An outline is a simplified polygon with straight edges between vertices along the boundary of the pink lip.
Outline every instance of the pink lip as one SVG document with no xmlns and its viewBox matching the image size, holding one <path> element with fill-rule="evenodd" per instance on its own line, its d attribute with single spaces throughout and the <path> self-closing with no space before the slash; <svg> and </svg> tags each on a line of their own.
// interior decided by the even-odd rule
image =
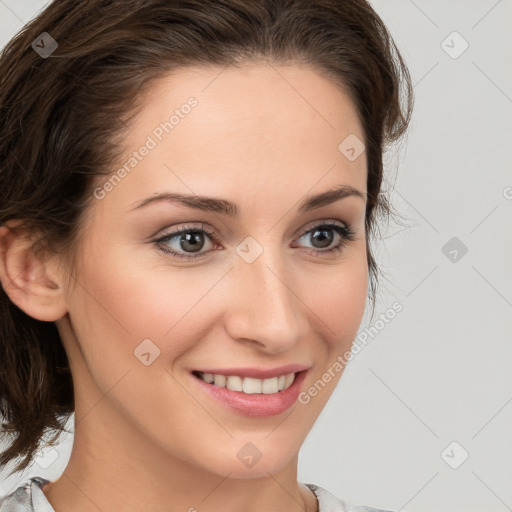
<svg viewBox="0 0 512 512">
<path fill-rule="evenodd" d="M 226 407 L 236 412 L 249 416 L 257 416 L 261 417 L 278 415 L 290 408 L 297 400 L 300 393 L 301 386 L 308 372 L 299 370 L 300 373 L 296 374 L 294 381 L 290 387 L 282 391 L 272 394 L 247 394 L 242 392 L 234 391 L 207 383 L 192 374 L 191 375 L 192 379 L 207 393 L 214 399 Z M 257 378 L 267 378 L 288 373 L 297 373 L 292 371 L 288 371 L 289 367 L 282 367 L 288 370 L 283 372 L 282 369 L 278 369 L 281 373 L 276 374 L 276 370 L 268 370 L 273 374 L 269 377 L 254 377 Z M 241 376 L 244 374 L 236 371 L 230 368 L 229 373 L 226 373 L 217 371 L 204 373 L 215 373 L 225 375 L 236 375 Z M 250 377 L 255 375 L 254 369 L 246 369 L 244 371 L 250 370 L 251 375 L 244 375 Z M 264 373 L 268 374 L 268 372 L 261 372 L 258 374 Z"/>
<path fill-rule="evenodd" d="M 253 378 L 264 379 L 281 376 L 292 373 L 297 373 L 308 369 L 309 366 L 297 364 L 293 364 L 270 369 L 261 369 L 253 367 L 220 369 L 222 368 L 196 369 L 195 370 L 202 373 L 208 373 L 229 376 L 251 377 Z"/>
</svg>

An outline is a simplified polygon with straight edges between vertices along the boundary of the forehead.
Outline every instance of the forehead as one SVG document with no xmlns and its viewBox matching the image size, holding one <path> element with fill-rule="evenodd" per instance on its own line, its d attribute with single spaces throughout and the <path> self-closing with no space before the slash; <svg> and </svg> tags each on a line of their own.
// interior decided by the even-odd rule
<svg viewBox="0 0 512 512">
<path fill-rule="evenodd" d="M 253 64 L 239 67 L 200 66 L 182 69 L 154 82 L 145 94 L 139 114 L 132 120 L 125 141 L 127 152 L 119 166 L 126 164 L 131 155 L 145 145 L 152 148 L 132 166 L 115 193 L 132 203 L 144 195 L 167 191 L 231 198 L 241 203 L 240 196 L 247 192 L 247 200 L 276 199 L 284 196 L 298 201 L 303 194 L 319 192 L 344 183 L 366 192 L 366 154 L 352 161 L 339 149 L 348 136 L 363 143 L 364 133 L 353 102 L 339 87 L 313 68 L 303 65 L 285 65 Z"/>
<path fill-rule="evenodd" d="M 184 68 L 154 82 L 145 95 L 142 109 L 135 126 L 149 128 L 155 120 L 169 118 L 173 111 L 182 109 L 191 96 L 198 102 L 189 115 L 180 116 L 181 130 L 175 130 L 173 134 L 179 136 L 189 125 L 196 136 L 213 140 L 229 135 L 230 139 L 222 141 L 226 144 L 233 139 L 238 145 L 246 135 L 280 135 L 278 142 L 302 133 L 304 141 L 324 138 L 327 133 L 341 135 L 348 130 L 364 139 L 364 134 L 355 107 L 350 97 L 335 84 L 315 69 L 304 65 L 289 65 L 251 64 L 239 68 L 210 66 Z M 213 122 L 217 129 L 211 132 Z M 317 131 L 322 137 L 315 137 Z"/>
</svg>

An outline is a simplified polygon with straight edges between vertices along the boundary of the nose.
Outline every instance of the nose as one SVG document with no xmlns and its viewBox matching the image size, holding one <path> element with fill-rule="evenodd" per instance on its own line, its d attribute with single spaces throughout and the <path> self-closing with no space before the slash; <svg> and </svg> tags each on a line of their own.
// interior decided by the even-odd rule
<svg viewBox="0 0 512 512">
<path fill-rule="evenodd" d="M 229 274 L 229 289 L 231 294 L 226 315 L 226 328 L 232 339 L 243 343 L 250 344 L 269 354 L 278 354 L 292 349 L 305 335 L 308 329 L 307 314 L 308 308 L 305 302 L 304 292 L 301 288 L 292 266 L 286 264 L 279 250 L 272 251 L 265 249 L 255 260 L 249 263 L 242 257 L 236 256 L 233 269 Z"/>
</svg>

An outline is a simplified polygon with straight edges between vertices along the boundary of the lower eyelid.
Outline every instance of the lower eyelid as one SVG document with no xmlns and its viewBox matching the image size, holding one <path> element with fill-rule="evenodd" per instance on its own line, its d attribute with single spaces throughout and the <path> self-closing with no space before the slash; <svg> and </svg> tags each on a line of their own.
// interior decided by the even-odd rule
<svg viewBox="0 0 512 512">
<path fill-rule="evenodd" d="M 189 228 L 183 228 L 173 233 L 170 233 L 158 238 L 155 242 L 163 252 L 179 259 L 187 259 L 192 260 L 208 254 L 217 249 L 220 243 L 216 241 L 215 232 L 207 230 L 204 226 L 200 228 L 191 227 Z M 317 255 L 324 253 L 327 254 L 338 250 L 341 252 L 346 244 L 355 239 L 355 234 L 350 224 L 341 224 L 331 221 L 325 221 L 309 228 L 296 238 L 297 241 L 321 228 L 326 228 L 338 234 L 340 241 L 333 247 L 324 249 L 308 248 L 301 249 L 313 251 Z M 193 253 L 182 253 L 169 248 L 165 243 L 183 234 L 191 232 L 197 232 L 202 233 L 207 237 L 214 246 L 212 249 L 203 252 Z"/>
</svg>

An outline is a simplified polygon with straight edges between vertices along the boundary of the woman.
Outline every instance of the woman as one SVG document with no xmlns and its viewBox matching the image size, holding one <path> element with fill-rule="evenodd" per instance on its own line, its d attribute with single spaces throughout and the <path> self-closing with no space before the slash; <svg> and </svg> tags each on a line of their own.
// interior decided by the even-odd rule
<svg viewBox="0 0 512 512">
<path fill-rule="evenodd" d="M 70 414 L 75 413 L 74 445 L 67 468 L 55 482 L 34 476 L 1 501 L 0 511 L 178 510 L 199 511 L 366 511 L 333 496 L 321 487 L 297 482 L 298 451 L 340 378 L 364 312 L 368 289 L 374 304 L 377 267 L 369 242 L 379 213 L 390 212 L 381 191 L 383 148 L 404 134 L 412 111 L 412 90 L 408 71 L 385 26 L 366 0 L 179 0 L 54 1 L 10 42 L 0 58 L 0 106 L 1 110 L 0 179 L 1 381 L 4 435 L 11 443 L 0 458 L 2 464 L 20 459 L 15 470 L 25 470 L 48 432 L 53 445 Z M 402 84 L 407 102 L 400 105 Z"/>
</svg>

